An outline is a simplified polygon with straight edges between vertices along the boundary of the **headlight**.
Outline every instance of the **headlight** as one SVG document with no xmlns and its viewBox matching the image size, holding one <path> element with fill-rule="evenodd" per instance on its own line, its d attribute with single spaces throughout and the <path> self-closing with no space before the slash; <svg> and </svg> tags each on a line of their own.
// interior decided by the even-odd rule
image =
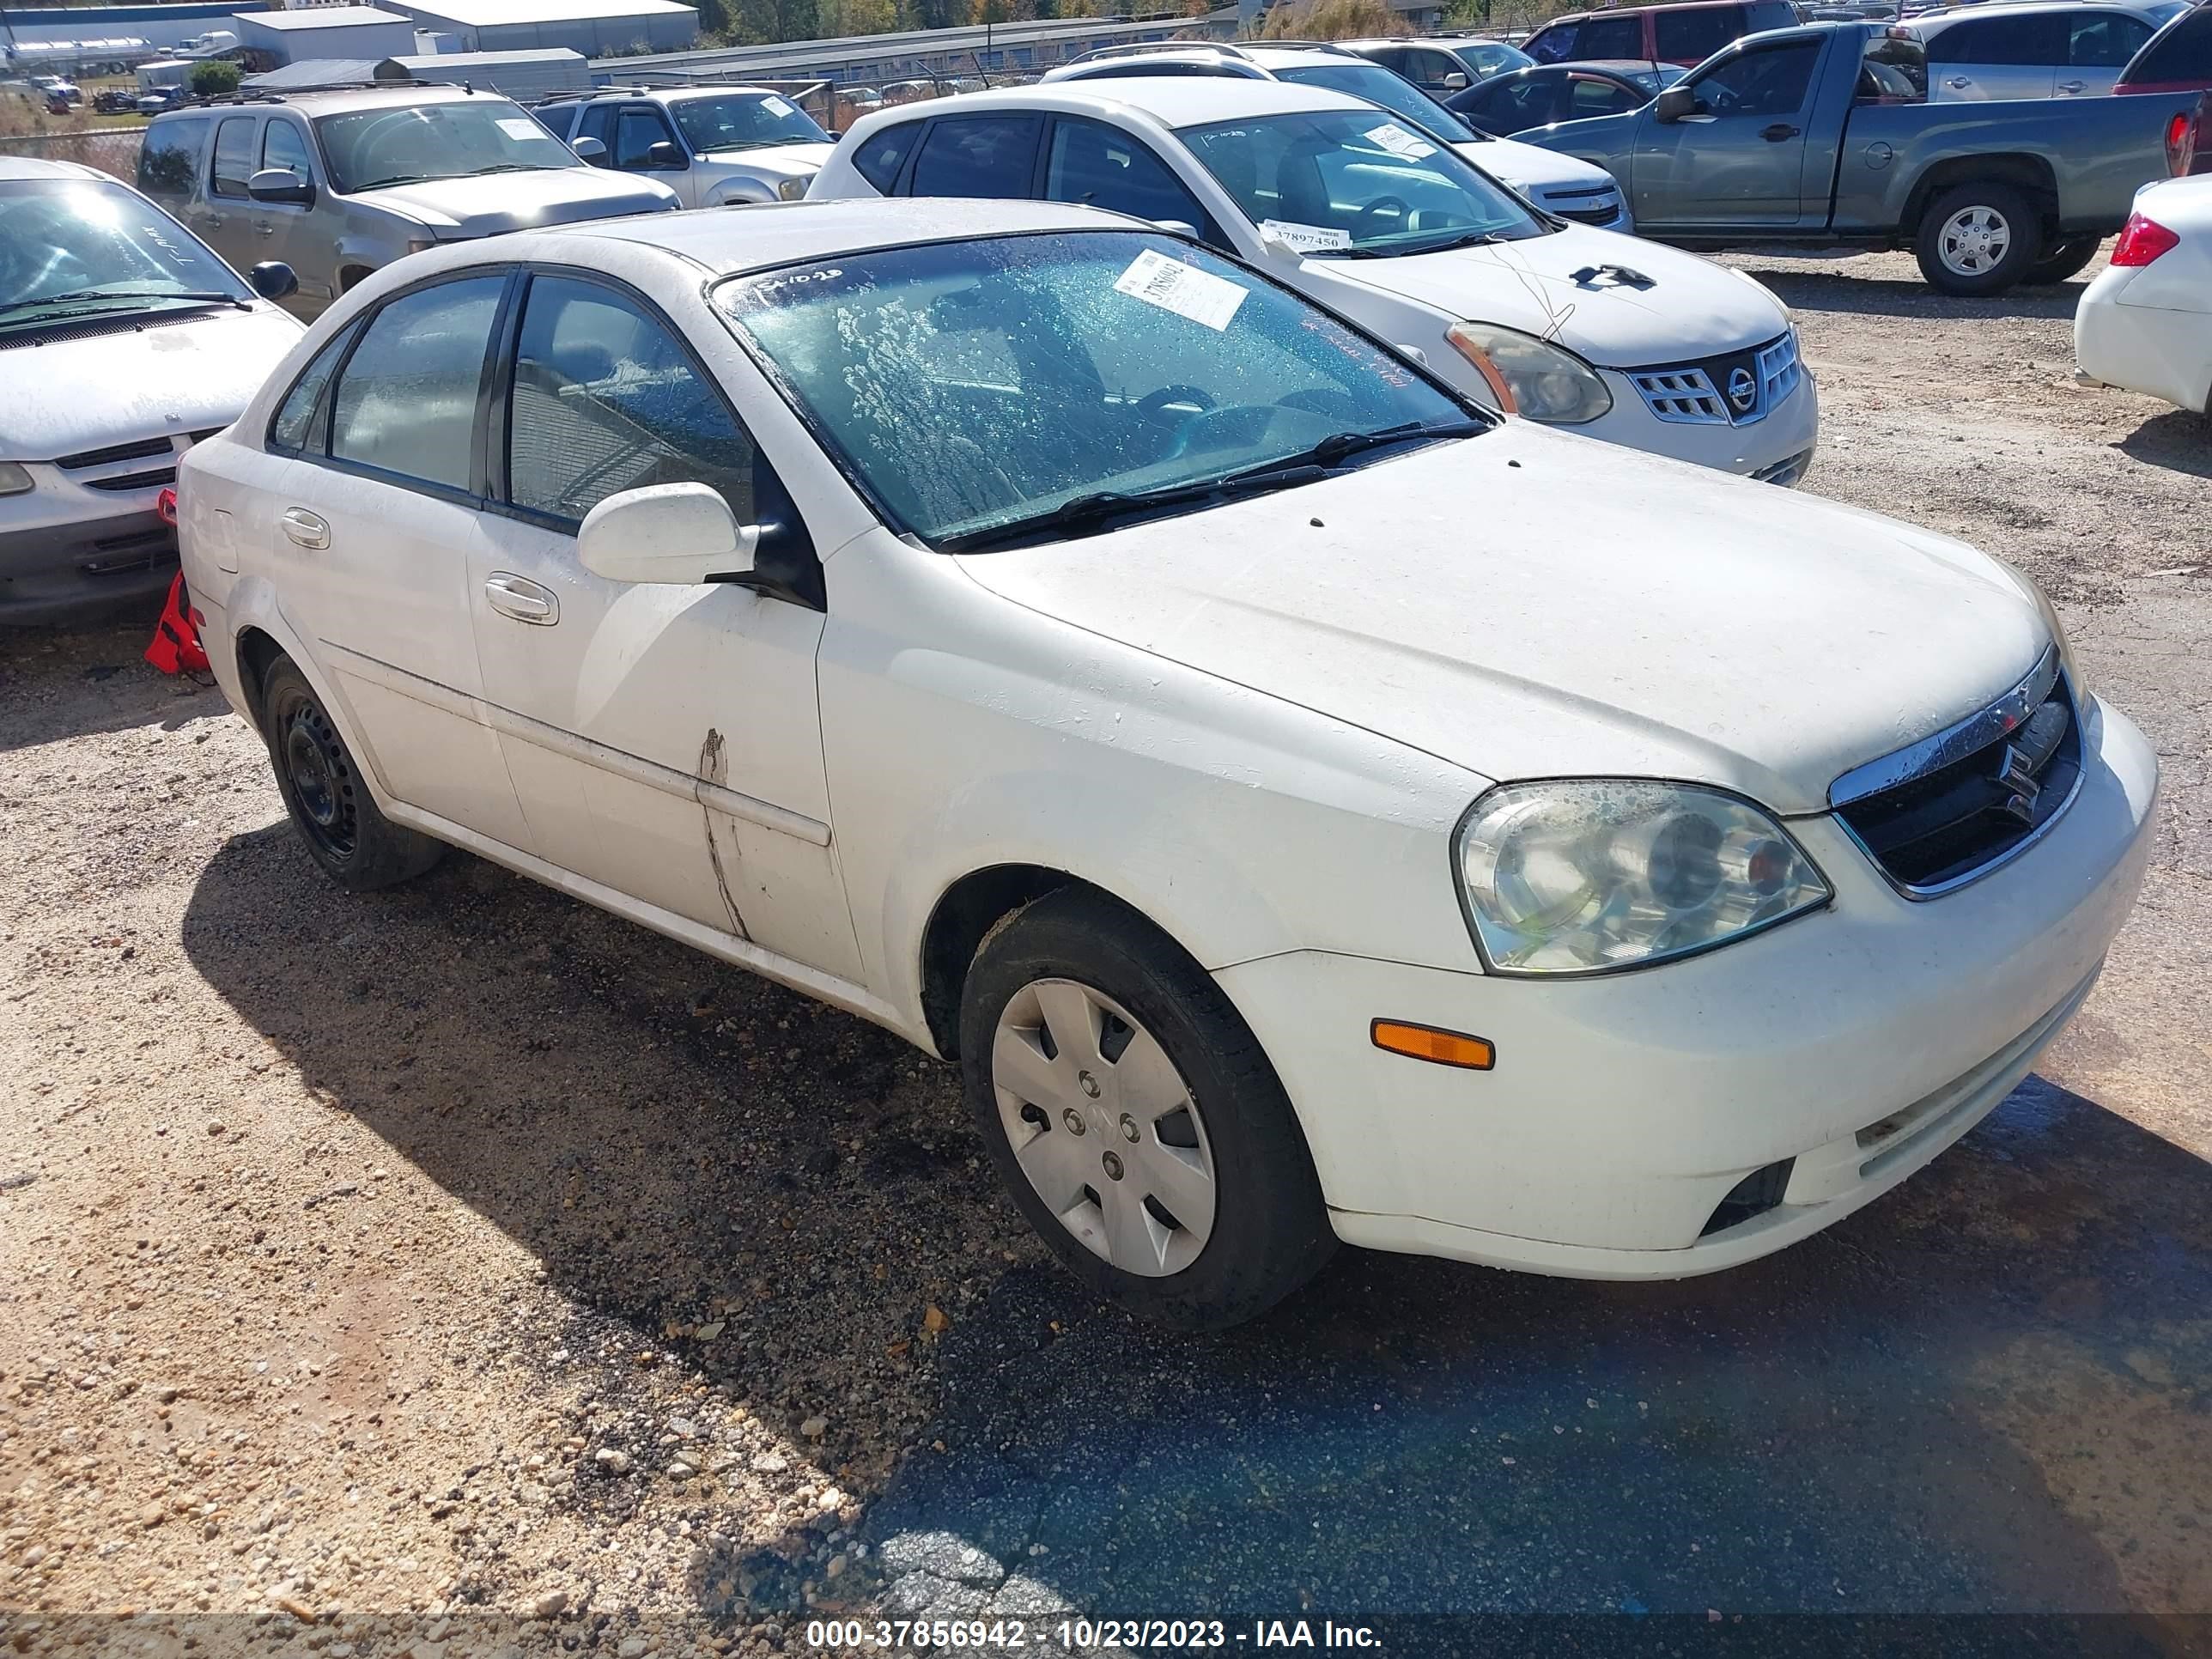
<svg viewBox="0 0 2212 1659">
<path fill-rule="evenodd" d="M 34 488 L 34 481 L 23 465 L 11 462 L 0 462 L 0 498 L 27 492 Z"/>
<path fill-rule="evenodd" d="M 1601 377 L 1588 364 L 1567 350 L 1518 331 L 1480 322 L 1465 321 L 1453 325 L 1446 335 L 1451 344 L 1480 369 L 1487 363 L 1506 384 L 1522 416 L 1547 423 L 1577 424 L 1597 419 L 1613 408 L 1612 396 Z"/>
<path fill-rule="evenodd" d="M 778 185 L 778 194 L 781 200 L 789 202 L 804 198 L 811 181 L 810 177 L 783 179 Z"/>
<path fill-rule="evenodd" d="M 1590 974 L 1652 963 L 1710 948 L 1829 902 L 1832 890 L 1809 859 L 1771 817 L 1747 801 L 1699 786 L 1632 780 L 1590 780 L 1502 785 L 1478 800 L 1462 821 L 1455 842 L 1455 862 L 1474 936 L 1489 968 L 1507 974 Z"/>
</svg>

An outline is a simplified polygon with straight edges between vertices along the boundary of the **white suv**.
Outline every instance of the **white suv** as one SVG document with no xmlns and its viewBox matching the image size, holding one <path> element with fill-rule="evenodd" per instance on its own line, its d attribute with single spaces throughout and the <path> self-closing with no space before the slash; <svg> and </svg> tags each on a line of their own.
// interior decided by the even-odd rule
<svg viewBox="0 0 2212 1659">
<path fill-rule="evenodd" d="M 1043 82 L 1204 75 L 1280 82 L 1346 93 L 1390 111 L 1455 149 L 1478 168 L 1556 215 L 1601 228 L 1632 234 L 1634 227 L 1627 198 L 1610 173 L 1594 164 L 1480 131 L 1401 76 L 1344 48 L 1328 45 L 1269 46 L 1157 44 L 1104 49 L 1044 75 Z"/>
<path fill-rule="evenodd" d="M 532 111 L 540 122 L 592 165 L 646 175 L 673 189 L 687 209 L 799 199 L 831 150 L 835 139 L 793 102 L 769 88 L 724 86 L 656 88 L 641 86 L 550 100 Z"/>
</svg>

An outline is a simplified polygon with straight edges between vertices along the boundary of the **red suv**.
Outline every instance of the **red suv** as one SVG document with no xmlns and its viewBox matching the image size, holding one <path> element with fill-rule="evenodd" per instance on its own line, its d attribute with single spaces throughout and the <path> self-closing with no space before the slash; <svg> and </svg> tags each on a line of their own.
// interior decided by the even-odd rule
<svg viewBox="0 0 2212 1659">
<path fill-rule="evenodd" d="M 1602 10 L 1569 15 L 1549 23 L 1521 43 L 1521 49 L 1540 63 L 1632 59 L 1694 67 L 1745 34 L 1796 26 L 1800 17 L 1790 0 L 1698 0 L 1692 3 Z"/>
<path fill-rule="evenodd" d="M 2212 89 L 2212 7 L 2199 5 L 2177 16 L 2148 40 L 2123 70 L 2113 89 L 2116 94 Z"/>
</svg>

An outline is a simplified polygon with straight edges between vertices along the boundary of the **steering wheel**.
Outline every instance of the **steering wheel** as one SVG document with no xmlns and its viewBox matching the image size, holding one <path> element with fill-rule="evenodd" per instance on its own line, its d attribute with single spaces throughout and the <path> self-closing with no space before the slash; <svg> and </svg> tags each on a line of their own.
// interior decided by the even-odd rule
<svg viewBox="0 0 2212 1659">
<path fill-rule="evenodd" d="M 1214 408 L 1216 401 L 1212 396 L 1202 389 L 1188 384 L 1176 383 L 1157 388 L 1139 399 L 1134 405 L 1137 412 L 1158 420 L 1164 416 L 1171 405 L 1186 404 L 1194 405 L 1202 413 Z"/>
<path fill-rule="evenodd" d="M 1223 448 L 1241 442 L 1249 442 L 1263 435 L 1279 411 L 1276 404 L 1237 404 L 1208 408 L 1186 422 L 1168 453 L 1170 459 Z"/>
<path fill-rule="evenodd" d="M 1396 197 L 1383 197 L 1367 204 L 1358 213 L 1356 229 L 1364 231 L 1371 220 L 1379 220 L 1387 210 L 1394 210 L 1400 219 L 1410 219 L 1412 210 L 1407 202 Z"/>
</svg>

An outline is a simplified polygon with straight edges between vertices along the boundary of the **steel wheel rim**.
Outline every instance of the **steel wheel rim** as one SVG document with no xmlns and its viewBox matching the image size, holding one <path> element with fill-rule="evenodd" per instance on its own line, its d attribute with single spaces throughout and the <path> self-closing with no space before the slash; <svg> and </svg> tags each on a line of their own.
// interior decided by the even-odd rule
<svg viewBox="0 0 2212 1659">
<path fill-rule="evenodd" d="M 1008 1142 L 1028 1184 L 1070 1236 L 1109 1265 L 1142 1278 L 1164 1278 L 1187 1269 L 1206 1249 L 1217 1215 L 1216 1168 L 1201 1115 L 1186 1082 L 1156 1038 L 1111 997 L 1073 980 L 1032 981 L 1011 998 L 998 1020 L 991 1060 L 995 1099 Z"/>
<path fill-rule="evenodd" d="M 352 855 L 356 838 L 356 781 L 342 742 L 320 708 L 309 701 L 295 703 L 283 722 L 282 763 L 306 834 L 332 858 L 342 860 Z"/>
<path fill-rule="evenodd" d="M 1945 222 L 1939 236 L 1939 251 L 1943 264 L 1956 275 L 1969 276 L 1984 276 L 1999 265 L 2011 249 L 2011 230 L 2008 220 L 1995 210 L 1985 206 L 1972 206 L 1959 210 Z"/>
</svg>

